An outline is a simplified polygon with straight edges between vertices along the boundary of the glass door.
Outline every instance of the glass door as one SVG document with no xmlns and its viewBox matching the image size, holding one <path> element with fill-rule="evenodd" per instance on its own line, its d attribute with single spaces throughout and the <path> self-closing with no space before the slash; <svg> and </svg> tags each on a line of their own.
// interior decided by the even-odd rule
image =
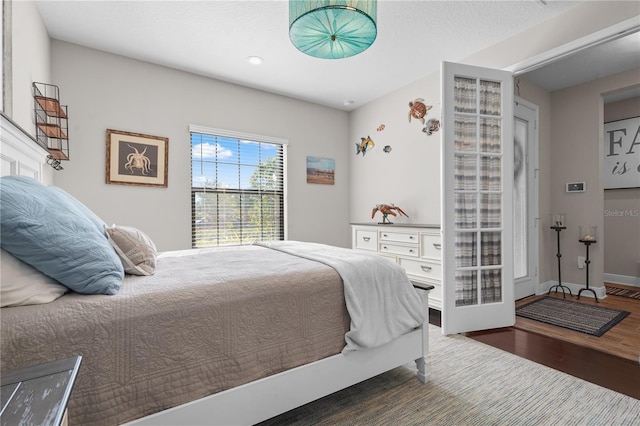
<svg viewBox="0 0 640 426">
<path fill-rule="evenodd" d="M 442 77 L 443 126 L 442 143 L 442 172 L 443 286 L 443 302 L 442 329 L 444 334 L 449 334 L 507 326 L 515 324 L 513 257 L 513 85 L 511 73 L 503 71 L 443 62 Z"/>
</svg>

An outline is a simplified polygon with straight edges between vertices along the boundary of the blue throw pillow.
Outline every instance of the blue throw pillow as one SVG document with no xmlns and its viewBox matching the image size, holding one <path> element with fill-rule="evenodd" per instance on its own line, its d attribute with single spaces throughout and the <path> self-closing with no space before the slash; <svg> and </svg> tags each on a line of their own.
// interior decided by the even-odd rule
<svg viewBox="0 0 640 426">
<path fill-rule="evenodd" d="M 86 294 L 116 294 L 121 286 L 124 276 L 123 266 L 117 254 L 109 242 L 103 229 L 99 230 L 100 219 L 91 219 L 83 209 L 78 207 L 79 200 L 70 201 L 71 196 L 65 197 L 58 191 L 52 189 L 31 178 L 22 176 L 5 176 L 0 179 L 0 241 L 3 248 L 19 259 L 58 281 L 75 292 Z"/>
<path fill-rule="evenodd" d="M 96 227 L 100 233 L 106 234 L 106 226 L 105 222 L 101 219 L 92 211 L 86 206 L 74 197 L 61 188 L 54 186 L 48 186 L 48 190 L 55 192 L 57 197 L 59 197 L 60 203 L 70 204 L 77 208 L 83 216 L 90 220 Z"/>
</svg>

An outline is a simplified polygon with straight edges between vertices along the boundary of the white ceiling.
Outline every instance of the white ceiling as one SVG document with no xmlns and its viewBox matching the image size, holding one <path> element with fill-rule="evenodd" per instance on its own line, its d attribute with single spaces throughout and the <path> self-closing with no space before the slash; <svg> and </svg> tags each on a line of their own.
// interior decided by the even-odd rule
<svg viewBox="0 0 640 426">
<path fill-rule="evenodd" d="M 288 2 L 283 0 L 148 1 L 144 0 L 114 1 L 87 0 L 75 1 L 41 0 L 36 3 L 49 34 L 53 38 L 214 78 L 345 110 L 351 110 L 415 81 L 439 69 L 441 61 L 458 61 L 576 5 L 577 1 L 535 0 L 507 1 L 430 1 L 378 0 L 378 36 L 371 48 L 361 54 L 350 58 L 335 60 L 322 60 L 304 55 L 294 48 L 288 39 Z M 248 64 L 248 56 L 264 57 L 264 63 L 259 66 Z M 353 105 L 344 105 L 344 100 L 353 100 Z"/>
<path fill-rule="evenodd" d="M 565 58 L 524 74 L 524 77 L 551 92 L 621 72 L 640 67 L 640 31 L 605 43 L 590 47 Z M 638 96 L 640 88 L 636 88 L 632 91 Z M 632 96 L 631 91 L 627 91 L 627 96 Z"/>
</svg>

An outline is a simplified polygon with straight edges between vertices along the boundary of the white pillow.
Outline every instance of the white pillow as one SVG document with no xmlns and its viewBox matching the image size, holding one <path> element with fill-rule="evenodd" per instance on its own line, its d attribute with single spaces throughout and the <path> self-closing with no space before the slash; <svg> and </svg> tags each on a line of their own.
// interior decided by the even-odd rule
<svg viewBox="0 0 640 426">
<path fill-rule="evenodd" d="M 146 276 L 153 275 L 155 270 L 157 255 L 157 250 L 152 240 L 145 234 L 137 228 L 126 226 L 114 226 L 106 228 L 106 231 L 109 241 L 122 261 L 125 273 Z"/>
<path fill-rule="evenodd" d="M 26 263 L 18 259 L 8 252 L 3 249 L 0 252 L 0 307 L 41 304 L 52 302 L 68 291 L 69 289 Z"/>
</svg>

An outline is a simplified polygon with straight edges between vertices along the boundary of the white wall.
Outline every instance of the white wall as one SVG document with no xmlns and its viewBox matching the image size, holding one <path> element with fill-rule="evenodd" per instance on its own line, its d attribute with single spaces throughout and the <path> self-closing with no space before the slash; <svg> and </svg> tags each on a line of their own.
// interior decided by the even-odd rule
<svg viewBox="0 0 640 426">
<path fill-rule="evenodd" d="M 553 152 L 551 167 L 552 178 L 551 195 L 552 208 L 567 215 L 566 243 L 563 247 L 563 282 L 585 284 L 585 269 L 577 269 L 577 256 L 585 256 L 586 250 L 584 244 L 579 242 L 578 225 L 598 226 L 598 243 L 591 245 L 589 250 L 592 263 L 589 270 L 590 286 L 602 286 L 604 273 L 604 249 L 607 237 L 604 233 L 604 186 L 602 181 L 603 171 L 603 135 L 604 111 L 603 94 L 640 84 L 640 70 L 636 69 L 599 79 L 552 93 L 552 140 Z M 565 184 L 569 182 L 586 182 L 586 191 L 582 193 L 566 193 Z M 627 238 L 634 238 L 632 230 Z"/>
<path fill-rule="evenodd" d="M 3 101 L 3 112 L 28 133 L 35 135 L 34 106 L 32 82 L 50 82 L 51 78 L 50 61 L 50 39 L 35 4 L 29 1 L 13 1 L 7 9 L 8 13 L 4 18 L 10 20 L 9 26 L 12 30 L 11 34 L 5 35 L 10 41 L 10 52 L 3 52 L 3 57 L 9 64 L 2 64 L 9 69 L 7 82 L 3 80 L 3 90 L 8 94 Z M 53 183 L 53 168 L 45 167 L 42 174 L 42 181 L 46 183 Z"/>
<path fill-rule="evenodd" d="M 604 190 L 604 227 L 603 232 L 605 280 L 610 280 L 613 276 L 623 283 L 634 283 L 640 286 L 640 187 L 634 188 Z M 640 96 L 604 105 L 604 122 L 606 123 L 640 116 Z M 637 146 L 635 151 L 640 159 Z M 605 137 L 605 148 L 607 141 Z"/>
<path fill-rule="evenodd" d="M 11 60 L 13 65 L 12 76 L 12 88 L 13 95 L 12 104 L 12 119 L 31 134 L 35 133 L 33 96 L 32 83 L 37 82 L 49 83 L 51 79 L 50 72 L 50 39 L 35 5 L 32 1 L 12 1 L 12 56 Z"/>
<path fill-rule="evenodd" d="M 160 250 L 190 248 L 190 176 L 188 126 L 194 124 L 289 139 L 288 181 L 289 185 L 288 236 L 292 239 L 321 242 L 342 246 L 350 246 L 348 222 L 348 113 L 125 58 L 50 39 L 33 1 L 13 1 L 12 6 L 12 75 L 12 87 L 11 118 L 28 132 L 34 134 L 32 81 L 59 85 L 61 102 L 69 106 L 70 161 L 62 163 L 64 170 L 57 173 L 47 166 L 45 179 L 67 190 L 91 208 L 107 222 L 140 227 L 152 237 Z M 165 189 L 105 184 L 106 132 L 107 128 L 169 137 L 169 187 Z M 306 155 L 335 158 L 336 168 L 335 186 L 306 184 Z"/>
<path fill-rule="evenodd" d="M 407 119 L 409 101 L 421 96 L 433 107 L 427 118 L 440 118 L 440 73 L 431 74 L 359 109 L 350 114 L 306 103 L 103 53 L 53 40 L 51 44 L 51 83 L 60 85 L 62 101 L 69 104 L 71 161 L 64 163 L 65 171 L 55 173 L 55 183 L 70 191 L 110 222 L 140 226 L 157 239 L 161 250 L 189 247 L 189 236 L 188 169 L 185 159 L 189 123 L 289 138 L 290 142 L 289 161 L 289 238 L 311 240 L 349 246 L 348 222 L 370 221 L 371 208 L 378 202 L 392 202 L 402 207 L 411 218 L 396 221 L 419 223 L 439 223 L 439 132 L 429 137 L 422 133 L 420 123 Z M 461 61 L 467 63 L 502 68 L 637 15 L 637 5 L 633 2 L 585 2 L 567 13 Z M 170 140 L 169 188 L 165 189 L 104 184 L 105 134 L 107 128 L 168 136 Z M 14 120 L 27 129 L 31 129 L 31 81 L 47 80 L 48 48 L 42 23 L 32 2 L 14 2 L 21 25 L 14 44 L 14 74 L 24 76 L 23 84 L 14 80 Z M 336 186 L 306 185 L 304 173 L 306 155 L 326 156 L 336 159 Z M 364 157 L 355 154 L 355 143 L 370 135 L 376 143 L 376 148 Z M 389 143 L 393 151 L 386 155 L 381 149 Z M 544 244 L 540 246 L 541 254 L 554 248 Z M 380 124 L 386 124 L 384 132 L 375 131 Z M 549 195 L 541 192 L 541 200 Z"/>
<path fill-rule="evenodd" d="M 440 119 L 439 93 L 440 87 L 438 79 L 427 79 L 410 85 L 387 96 L 380 100 L 364 106 L 351 113 L 350 130 L 350 175 L 351 189 L 350 218 L 351 222 L 379 222 L 383 217 L 379 214 L 372 220 L 371 215 L 374 205 L 382 203 L 394 203 L 407 213 L 409 218 L 402 217 L 390 218 L 393 223 L 407 223 L 440 224 L 440 131 L 428 135 L 421 130 L 426 127 L 413 117 L 409 122 L 409 103 L 418 98 L 423 98 L 425 104 L 432 107 L 425 119 Z M 355 144 L 360 142 L 362 137 L 371 136 L 375 143 L 374 149 L 364 155 L 356 153 Z M 390 145 L 392 149 L 388 154 L 383 151 L 384 145 Z M 386 127 L 381 131 L 376 131 L 382 123 Z"/>
<path fill-rule="evenodd" d="M 84 202 L 109 224 L 113 223 L 138 227 L 150 235 L 160 251 L 191 248 L 190 147 L 188 126 L 192 124 L 289 139 L 288 162 L 289 238 L 345 246 L 350 244 L 348 224 L 348 113 L 127 58 L 55 40 L 52 44 L 52 76 L 69 108 L 70 162 L 63 162 L 64 170 L 55 174 L 54 182 Z M 160 188 L 106 184 L 105 177 L 106 129 L 111 129 L 169 137 L 168 188 Z M 334 158 L 336 167 L 335 185 L 314 185 L 306 183 L 306 155 Z"/>
<path fill-rule="evenodd" d="M 637 70 L 595 81 L 561 91 L 550 93 L 527 80 L 526 75 L 518 78 L 521 97 L 534 103 L 540 107 L 539 137 L 540 217 L 540 245 L 548 248 L 540 252 L 540 283 L 558 279 L 557 260 L 555 255 L 556 233 L 549 229 L 550 214 L 554 212 L 567 214 L 568 229 L 561 233 L 562 266 L 563 282 L 584 285 L 586 271 L 577 268 L 577 256 L 585 256 L 585 246 L 577 241 L 578 224 L 599 224 L 601 212 L 607 209 L 606 195 L 615 192 L 624 192 L 625 208 L 631 210 L 640 208 L 636 198 L 633 206 L 634 199 L 628 196 L 636 190 L 605 191 L 605 204 L 601 209 L 599 195 L 603 193 L 593 186 L 600 181 L 599 160 L 600 147 L 597 134 L 602 92 L 614 91 L 635 81 L 640 84 L 640 74 Z M 632 228 L 604 233 L 604 229 L 600 228 L 599 251 L 594 244 L 590 249 L 590 256 L 593 261 L 590 271 L 590 285 L 602 285 L 594 278 L 595 269 L 604 264 L 603 271 L 611 273 L 615 272 L 606 269 L 607 257 L 620 268 L 618 274 L 634 276 L 638 266 L 636 262 L 640 247 L 638 238 L 633 238 L 640 230 L 636 225 Z M 589 180 L 586 193 L 566 194 L 565 182 Z M 637 224 L 639 219 L 629 217 L 623 221 Z M 602 253 L 603 261 L 593 260 L 597 253 Z M 608 218 L 613 221 L 620 218 Z"/>
<path fill-rule="evenodd" d="M 376 100 L 351 113 L 350 136 L 352 143 L 373 130 L 378 123 L 386 120 L 394 125 L 387 135 L 394 149 L 387 159 L 381 154 L 371 158 L 361 158 L 351 154 L 351 221 L 365 221 L 367 213 L 376 202 L 395 202 L 409 212 L 411 219 L 402 221 L 417 223 L 439 223 L 440 198 L 439 181 L 439 151 L 434 140 L 414 133 L 417 124 L 400 123 L 408 111 L 407 103 L 415 97 L 424 97 L 430 105 L 435 106 L 429 116 L 438 118 L 440 114 L 440 73 L 433 73 L 393 93 Z M 560 15 L 467 58 L 460 58 L 458 62 L 500 69 L 507 67 L 638 15 L 637 2 L 585 2 Z M 555 209 L 548 184 L 541 181 L 540 192 L 541 206 L 540 217 L 544 217 Z M 555 252 L 555 240 L 541 240 L 539 258 L 543 259 L 548 253 Z M 595 252 L 592 257 L 600 266 L 595 269 L 594 281 L 602 282 L 602 252 Z M 412 155 L 403 153 L 401 158 L 390 157 L 396 152 L 396 146 L 401 147 L 408 146 Z M 541 277 L 556 276 L 555 271 L 541 270 Z M 541 268 L 554 268 L 553 264 L 541 261 Z M 378 143 L 376 149 L 381 148 L 384 143 Z M 571 252 L 571 259 L 578 254 Z M 577 272 L 572 278 L 578 280 Z M 597 130 L 593 137 L 598 137 Z"/>
</svg>

